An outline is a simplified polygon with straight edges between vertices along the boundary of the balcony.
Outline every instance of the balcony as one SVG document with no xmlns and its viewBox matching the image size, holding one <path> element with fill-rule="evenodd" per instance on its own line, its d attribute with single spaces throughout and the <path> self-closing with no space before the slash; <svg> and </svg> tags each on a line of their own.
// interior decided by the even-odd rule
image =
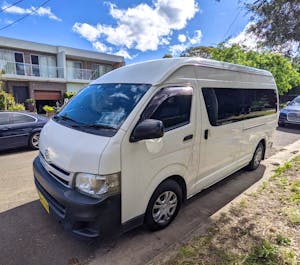
<svg viewBox="0 0 300 265">
<path fill-rule="evenodd" d="M 101 76 L 100 75 L 99 71 L 89 69 L 75 68 L 67 67 L 67 79 L 70 80 L 90 81 L 96 79 Z"/>
<path fill-rule="evenodd" d="M 14 62 L 10 62 L 2 60 L 0 60 L 0 68 L 1 74 L 7 78 L 28 79 L 28 78 L 33 79 L 63 79 L 64 77 L 64 68 L 59 67 L 55 67 L 44 65 L 30 64 Z"/>
</svg>

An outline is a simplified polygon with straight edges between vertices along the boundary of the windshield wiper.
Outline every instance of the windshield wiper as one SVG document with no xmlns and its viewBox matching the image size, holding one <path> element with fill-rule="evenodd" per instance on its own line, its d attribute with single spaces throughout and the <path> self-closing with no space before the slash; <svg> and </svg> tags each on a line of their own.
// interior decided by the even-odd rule
<svg viewBox="0 0 300 265">
<path fill-rule="evenodd" d="M 52 118 L 63 120 L 67 120 L 70 121 L 77 123 L 77 121 L 76 121 L 71 118 L 67 116 L 56 115 Z"/>
<path fill-rule="evenodd" d="M 82 125 L 75 125 L 72 127 L 88 128 L 103 129 L 117 130 L 116 128 L 108 125 L 102 124 L 84 124 Z"/>
</svg>

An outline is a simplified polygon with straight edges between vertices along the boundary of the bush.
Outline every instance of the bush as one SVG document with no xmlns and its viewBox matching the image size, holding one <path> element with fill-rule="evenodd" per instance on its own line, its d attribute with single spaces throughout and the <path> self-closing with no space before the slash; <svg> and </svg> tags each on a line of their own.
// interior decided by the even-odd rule
<svg viewBox="0 0 300 265">
<path fill-rule="evenodd" d="M 55 108 L 51 106 L 45 105 L 44 107 L 43 105 L 43 110 L 46 112 L 54 112 L 55 110 Z"/>
<path fill-rule="evenodd" d="M 64 98 L 71 99 L 75 94 L 76 96 L 76 92 L 65 92 L 64 94 Z"/>
<path fill-rule="evenodd" d="M 13 95 L 12 95 L 8 93 L 3 90 L 0 89 L 0 110 L 17 110 L 21 111 L 26 109 L 25 108 L 23 104 L 17 104 L 14 99 Z"/>
<path fill-rule="evenodd" d="M 35 104 L 35 100 L 32 98 L 28 98 L 28 100 L 27 98 L 25 102 L 28 104 L 33 105 Z"/>
<path fill-rule="evenodd" d="M 8 110 L 13 111 L 24 111 L 25 110 L 25 106 L 22 104 L 20 104 L 16 103 L 16 104 L 9 108 Z"/>
</svg>

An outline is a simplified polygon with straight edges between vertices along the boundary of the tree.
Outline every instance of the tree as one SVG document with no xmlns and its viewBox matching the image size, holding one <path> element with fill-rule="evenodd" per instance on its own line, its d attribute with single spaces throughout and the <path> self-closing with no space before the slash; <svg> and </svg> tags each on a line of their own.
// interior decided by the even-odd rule
<svg viewBox="0 0 300 265">
<path fill-rule="evenodd" d="M 212 47 L 203 46 L 200 46 L 196 47 L 192 47 L 183 52 L 180 56 L 183 57 L 200 57 L 204 58 L 211 59 L 212 53 L 216 48 Z"/>
<path fill-rule="evenodd" d="M 215 48 L 210 49 L 210 56 L 209 58 L 221 61 L 232 63 L 263 69 L 270 71 L 273 75 L 276 81 L 278 88 L 279 94 L 281 95 L 286 92 L 293 87 L 300 85 L 300 74 L 298 71 L 300 65 L 293 64 L 289 58 L 277 53 L 270 52 L 266 51 L 261 53 L 254 51 L 248 51 L 238 45 L 234 45 L 230 47 L 226 47 L 226 46 L 222 44 Z M 190 54 L 186 53 L 187 56 L 191 55 L 192 57 L 194 53 Z M 198 49 L 194 48 L 193 51 Z"/>
<path fill-rule="evenodd" d="M 252 15 L 251 20 L 254 22 L 249 30 L 256 34 L 262 41 L 266 46 L 271 47 L 281 47 L 282 50 L 286 50 L 290 51 L 292 47 L 287 47 L 292 44 L 294 46 L 294 50 L 298 48 L 298 52 L 300 48 L 300 0 L 257 0 L 253 2 L 255 3 L 245 5 Z"/>
<path fill-rule="evenodd" d="M 165 58 L 172 58 L 174 57 L 170 54 L 166 54 L 162 57 Z"/>
</svg>

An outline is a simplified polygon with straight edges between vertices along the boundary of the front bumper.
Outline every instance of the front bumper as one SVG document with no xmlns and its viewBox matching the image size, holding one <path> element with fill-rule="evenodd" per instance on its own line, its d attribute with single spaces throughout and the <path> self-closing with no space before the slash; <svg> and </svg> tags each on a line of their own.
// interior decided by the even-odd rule
<svg viewBox="0 0 300 265">
<path fill-rule="evenodd" d="M 86 196 L 70 188 L 64 186 L 56 180 L 45 170 L 40 161 L 39 157 L 36 157 L 33 163 L 34 177 L 36 187 L 41 194 L 45 197 L 49 205 L 50 215 L 54 216 L 57 220 L 63 224 L 65 229 L 70 230 L 75 234 L 80 236 L 92 238 L 100 236 L 104 236 L 119 233 L 121 226 L 121 195 L 119 194 L 99 199 Z"/>
</svg>

